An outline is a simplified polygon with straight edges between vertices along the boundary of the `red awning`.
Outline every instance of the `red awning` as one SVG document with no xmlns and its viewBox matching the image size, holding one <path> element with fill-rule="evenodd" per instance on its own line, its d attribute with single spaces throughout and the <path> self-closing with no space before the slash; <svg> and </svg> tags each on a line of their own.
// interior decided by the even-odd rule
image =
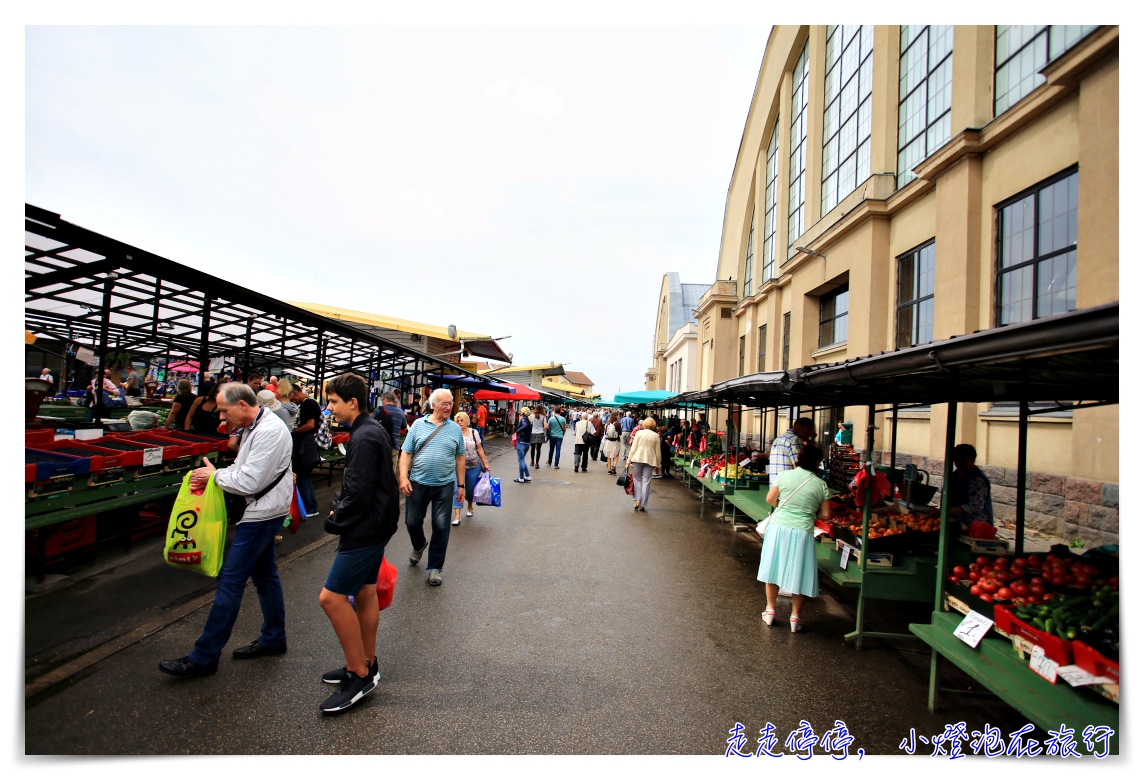
<svg viewBox="0 0 1144 780">
<path fill-rule="evenodd" d="M 168 370 L 181 373 L 192 372 L 198 372 L 199 368 L 199 364 L 198 361 L 183 361 L 173 363 L 168 366 Z"/>
<path fill-rule="evenodd" d="M 475 400 L 495 400 L 518 401 L 536 401 L 540 400 L 540 394 L 532 388 L 525 385 L 498 380 L 499 383 L 511 386 L 517 390 L 515 394 L 497 391 L 483 390 L 477 391 L 474 395 Z"/>
</svg>

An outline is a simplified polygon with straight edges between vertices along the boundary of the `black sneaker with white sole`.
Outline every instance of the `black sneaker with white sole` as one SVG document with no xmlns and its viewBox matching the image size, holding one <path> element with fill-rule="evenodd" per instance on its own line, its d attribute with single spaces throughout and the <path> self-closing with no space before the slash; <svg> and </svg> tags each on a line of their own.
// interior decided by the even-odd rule
<svg viewBox="0 0 1144 780">
<path fill-rule="evenodd" d="M 343 679 L 339 684 L 338 690 L 326 699 L 320 707 L 323 712 L 329 714 L 344 711 L 353 705 L 376 688 L 377 683 L 371 674 L 361 678 L 349 670 L 345 670 Z"/>
<path fill-rule="evenodd" d="M 346 678 L 347 668 L 344 666 L 326 673 L 322 676 L 322 682 L 330 684 L 339 684 Z M 379 663 L 376 655 L 369 669 L 369 675 L 375 683 L 380 683 Z"/>
</svg>

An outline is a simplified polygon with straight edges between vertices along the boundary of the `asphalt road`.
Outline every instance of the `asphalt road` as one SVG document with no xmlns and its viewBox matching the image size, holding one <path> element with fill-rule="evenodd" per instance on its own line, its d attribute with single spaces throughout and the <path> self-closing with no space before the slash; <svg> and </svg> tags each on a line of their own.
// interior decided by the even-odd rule
<svg viewBox="0 0 1144 780">
<path fill-rule="evenodd" d="M 647 513 L 633 513 L 630 500 L 597 462 L 588 473 L 573 473 L 569 460 L 561 470 L 541 468 L 530 484 L 514 484 L 515 456 L 503 442 L 492 444 L 493 472 L 504 480 L 502 508 L 477 507 L 476 516 L 453 529 L 441 587 L 429 588 L 424 565 L 408 565 L 409 537 L 401 524 L 387 552 L 400 571 L 394 605 L 382 614 L 379 636 L 381 683 L 372 695 L 341 716 L 322 716 L 317 707 L 331 690 L 319 675 L 343 662 L 335 635 L 316 600 L 336 547 L 324 546 L 283 568 L 289 652 L 279 657 L 237 662 L 225 654 L 216 676 L 181 682 L 158 672 L 157 661 L 187 654 L 207 617 L 202 609 L 27 702 L 25 743 L 28 754 L 331 753 L 495 754 L 724 754 L 728 729 L 742 722 L 753 750 L 759 728 L 773 722 L 780 744 L 803 718 L 820 734 L 842 719 L 866 753 L 894 753 L 912 726 L 929 735 L 960 719 L 977 729 L 987 720 L 1007 733 L 1024 722 L 1014 711 L 994 700 L 948 698 L 948 709 L 936 715 L 925 709 L 928 651 L 848 648 L 840 637 L 854 625 L 847 608 L 828 596 L 807 602 L 804 633 L 793 635 L 784 619 L 769 628 L 759 619 L 766 597 L 756 578 L 758 537 L 734 531 L 676 480 L 656 480 Z M 257 636 L 261 618 L 253 588 L 249 588 L 230 646 L 243 645 Z M 884 620 L 902 619 L 900 608 L 890 607 Z"/>
</svg>

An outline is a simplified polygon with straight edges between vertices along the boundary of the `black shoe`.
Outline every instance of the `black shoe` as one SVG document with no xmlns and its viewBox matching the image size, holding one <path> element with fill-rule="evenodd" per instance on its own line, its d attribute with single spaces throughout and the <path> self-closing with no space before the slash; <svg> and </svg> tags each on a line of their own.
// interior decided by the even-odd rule
<svg viewBox="0 0 1144 780">
<path fill-rule="evenodd" d="M 328 672 L 322 676 L 322 682 L 330 684 L 339 684 L 345 680 L 347 671 L 346 667 L 343 666 L 338 669 Z M 369 669 L 369 675 L 373 680 L 375 684 L 380 681 L 379 664 L 376 655 Z"/>
<path fill-rule="evenodd" d="M 574 473 L 576 473 L 579 471 L 579 467 L 578 466 L 574 466 Z"/>
<path fill-rule="evenodd" d="M 182 678 L 203 677 L 215 674 L 218 668 L 217 663 L 211 666 L 204 666 L 196 664 L 190 660 L 189 655 L 179 659 L 159 661 L 159 670 L 172 676 Z"/>
<path fill-rule="evenodd" d="M 377 687 L 377 683 L 373 676 L 360 677 L 346 669 L 344 678 L 339 684 L 339 689 L 325 700 L 320 707 L 324 713 L 335 713 L 346 710 Z"/>
<path fill-rule="evenodd" d="M 287 646 L 285 643 L 278 647 L 272 648 L 262 645 L 259 640 L 255 640 L 250 645 L 234 649 L 232 652 L 234 658 L 239 659 L 249 659 L 264 656 L 271 656 L 283 654 L 287 652 Z"/>
</svg>

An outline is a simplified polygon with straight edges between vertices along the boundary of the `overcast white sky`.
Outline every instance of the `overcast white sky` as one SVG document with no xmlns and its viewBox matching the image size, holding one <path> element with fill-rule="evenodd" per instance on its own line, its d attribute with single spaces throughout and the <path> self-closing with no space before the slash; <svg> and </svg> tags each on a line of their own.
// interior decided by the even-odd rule
<svg viewBox="0 0 1144 780">
<path fill-rule="evenodd" d="M 710 283 L 715 272 L 725 197 L 769 27 L 523 27 L 283 28 L 28 27 L 26 35 L 26 200 L 94 230 L 286 300 L 317 301 L 511 338 L 503 343 L 518 364 L 559 361 L 590 376 L 604 395 L 641 388 L 650 357 L 657 294 L 663 272 L 679 271 L 684 282 Z"/>
</svg>

